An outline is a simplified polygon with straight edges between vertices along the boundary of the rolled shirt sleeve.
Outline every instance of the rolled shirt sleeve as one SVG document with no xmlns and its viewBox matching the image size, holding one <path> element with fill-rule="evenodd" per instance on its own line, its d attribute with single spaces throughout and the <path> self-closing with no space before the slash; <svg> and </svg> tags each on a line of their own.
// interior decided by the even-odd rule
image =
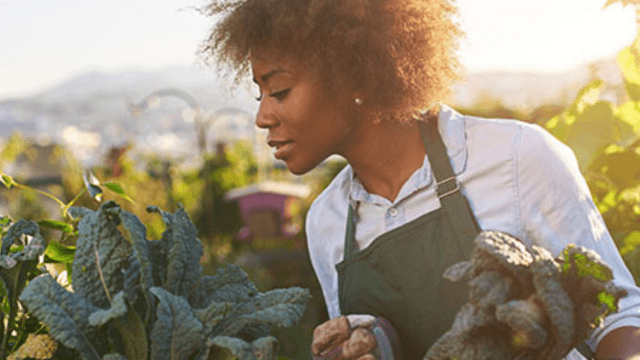
<svg viewBox="0 0 640 360">
<path fill-rule="evenodd" d="M 570 149 L 540 127 L 526 124 L 522 129 L 516 154 L 515 168 L 515 179 L 518 203 L 520 238 L 529 243 L 547 248 L 556 256 L 569 244 L 580 245 L 598 252 L 602 258 L 613 270 L 615 284 L 628 290 L 628 295 L 620 300 L 618 313 L 608 315 L 602 325 L 595 330 L 589 342 L 592 349 L 607 334 L 613 330 L 625 326 L 640 327 L 640 292 L 631 274 L 624 263 L 607 229 L 603 219 L 593 201 L 587 184 L 581 173 L 574 154 Z"/>
</svg>

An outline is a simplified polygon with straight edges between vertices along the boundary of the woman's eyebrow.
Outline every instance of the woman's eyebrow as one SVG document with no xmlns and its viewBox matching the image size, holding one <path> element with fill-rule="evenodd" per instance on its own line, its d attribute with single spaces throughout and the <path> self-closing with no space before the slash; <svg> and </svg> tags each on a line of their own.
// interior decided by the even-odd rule
<svg viewBox="0 0 640 360">
<path fill-rule="evenodd" d="M 260 78 L 262 82 L 267 82 L 269 79 L 270 78 L 275 75 L 282 72 L 288 72 L 288 70 L 279 68 L 275 69 L 274 69 L 262 75 Z M 253 80 L 255 83 L 259 83 L 258 82 L 254 76 Z"/>
</svg>

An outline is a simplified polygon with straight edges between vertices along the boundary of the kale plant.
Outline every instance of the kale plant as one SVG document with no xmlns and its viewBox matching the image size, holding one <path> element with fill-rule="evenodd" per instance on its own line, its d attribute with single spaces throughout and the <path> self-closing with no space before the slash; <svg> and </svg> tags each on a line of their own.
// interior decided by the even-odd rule
<svg viewBox="0 0 640 360">
<path fill-rule="evenodd" d="M 37 266 L 39 256 L 45 252 L 46 243 L 39 230 L 37 223 L 29 220 L 20 220 L 9 227 L 10 220 L 3 217 L 0 222 L 0 231 L 8 227 L 3 233 L 0 251 L 0 359 L 4 359 L 10 350 L 20 345 L 26 338 L 25 329 L 33 325 L 32 319 L 27 315 L 20 313 L 18 297 L 29 280 L 41 273 Z"/>
<path fill-rule="evenodd" d="M 163 212 L 156 207 L 148 207 L 148 211 L 158 213 L 167 226 L 160 240 L 147 240 L 145 227 L 137 216 L 122 209 L 114 202 L 108 200 L 96 211 L 78 207 L 69 208 L 69 213 L 80 220 L 78 224 L 78 236 L 72 275 L 73 292 L 66 290 L 49 275 L 41 275 L 29 283 L 19 298 L 33 314 L 49 327 L 49 332 L 57 341 L 77 351 L 80 357 L 87 360 L 112 359 L 144 360 L 149 359 L 216 359 L 234 357 L 241 359 L 276 359 L 276 339 L 268 335 L 272 327 L 286 327 L 294 325 L 301 317 L 309 297 L 308 290 L 299 288 L 279 289 L 261 293 L 238 266 L 231 265 L 219 270 L 214 276 L 202 276 L 200 260 L 203 255 L 203 247 L 196 235 L 197 230 L 182 207 L 174 213 Z"/>
</svg>

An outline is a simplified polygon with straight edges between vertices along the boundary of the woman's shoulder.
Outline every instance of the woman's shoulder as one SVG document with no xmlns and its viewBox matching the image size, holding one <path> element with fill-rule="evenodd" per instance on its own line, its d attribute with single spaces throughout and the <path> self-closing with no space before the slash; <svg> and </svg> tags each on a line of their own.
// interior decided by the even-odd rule
<svg viewBox="0 0 640 360">
<path fill-rule="evenodd" d="M 548 160 L 559 160 L 563 162 L 573 162 L 575 157 L 571 149 L 552 135 L 549 131 L 539 125 L 513 119 L 506 119 L 484 118 L 467 115 L 463 115 L 468 146 L 479 145 L 485 150 L 499 147 L 503 149 L 510 146 L 512 154 L 519 161 L 543 163 Z"/>
</svg>

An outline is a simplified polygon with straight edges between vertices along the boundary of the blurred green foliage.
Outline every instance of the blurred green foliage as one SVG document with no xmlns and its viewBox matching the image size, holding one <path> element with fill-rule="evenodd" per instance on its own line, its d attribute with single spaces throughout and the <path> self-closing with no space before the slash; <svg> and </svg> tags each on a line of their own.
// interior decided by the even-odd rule
<svg viewBox="0 0 640 360">
<path fill-rule="evenodd" d="M 575 101 L 565 111 L 542 124 L 559 139 L 569 145 L 575 153 L 581 169 L 590 188 L 595 202 L 603 216 L 608 228 L 626 263 L 638 283 L 640 279 L 640 177 L 640 68 L 639 43 L 637 39 L 633 44 L 625 48 L 619 53 L 617 60 L 622 74 L 628 100 L 620 105 L 602 99 L 602 91 L 605 86 L 603 80 L 595 79 L 580 91 Z"/>
<path fill-rule="evenodd" d="M 198 177 L 201 181 L 200 188 L 200 206 L 194 211 L 193 220 L 200 232 L 200 236 L 211 239 L 217 235 L 234 235 L 242 226 L 238 207 L 236 202 L 225 201 L 224 194 L 231 189 L 247 186 L 257 181 L 258 173 L 258 166 L 253 154 L 251 144 L 243 142 L 237 142 L 224 151 L 205 158 L 202 168 L 198 173 Z"/>
<path fill-rule="evenodd" d="M 598 78 L 594 78 L 579 91 L 574 101 L 566 107 L 561 104 L 547 104 L 539 107 L 527 114 L 508 109 L 495 100 L 477 104 L 470 108 L 458 108 L 462 113 L 491 118 L 514 118 L 543 126 L 557 138 L 566 144 L 574 151 L 581 170 L 591 191 L 594 200 L 623 258 L 635 279 L 640 284 L 640 42 L 637 38 L 633 44 L 623 49 L 618 55 L 617 60 L 624 82 L 627 101 L 617 104 L 607 100 L 606 91 L 614 86 Z"/>
</svg>

